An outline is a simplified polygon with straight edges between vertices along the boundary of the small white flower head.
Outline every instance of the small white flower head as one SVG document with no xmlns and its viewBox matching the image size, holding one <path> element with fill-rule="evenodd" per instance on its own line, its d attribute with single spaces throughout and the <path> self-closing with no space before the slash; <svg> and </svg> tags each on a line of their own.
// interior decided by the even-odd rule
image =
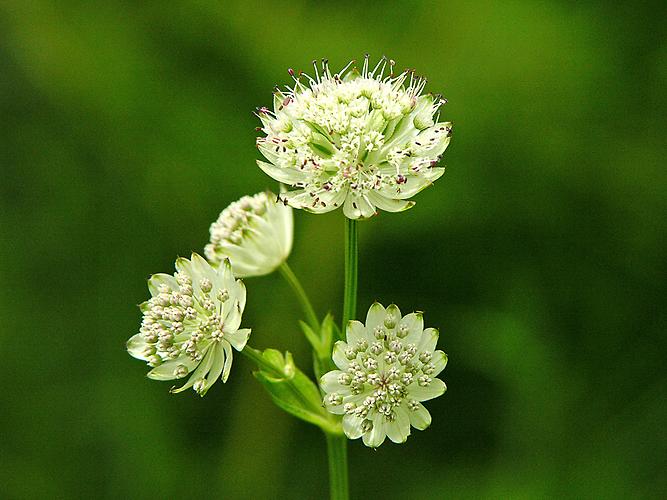
<svg viewBox="0 0 667 500">
<path fill-rule="evenodd" d="M 447 359 L 445 352 L 435 350 L 439 332 L 433 328 L 423 329 L 422 313 L 412 313 L 402 317 L 398 306 L 392 305 L 385 309 L 380 303 L 374 303 L 368 311 L 365 325 L 358 321 L 349 321 L 346 332 L 346 342 L 340 340 L 334 345 L 333 360 L 339 369 L 327 373 L 321 379 L 321 386 L 325 392 L 324 404 L 331 413 L 343 415 L 343 430 L 350 440 L 362 437 L 365 445 L 375 448 L 381 445 L 387 437 L 395 443 L 406 442 L 411 426 L 422 431 L 431 424 L 431 416 L 421 402 L 443 395 L 446 389 L 445 382 L 435 377 L 446 367 Z"/>
<path fill-rule="evenodd" d="M 287 259 L 291 250 L 293 238 L 293 220 L 292 209 L 277 202 L 277 196 L 270 192 L 263 192 L 250 196 L 245 196 L 234 202 L 222 211 L 218 219 L 210 227 L 210 243 L 205 246 L 205 254 L 210 263 L 217 267 L 226 257 L 231 260 L 234 274 L 238 277 L 248 277 L 269 274 Z"/>
<path fill-rule="evenodd" d="M 297 76 L 290 70 L 296 84 L 283 90 L 277 88 L 274 94 L 274 109 L 259 108 L 257 113 L 263 125 L 261 129 L 266 135 L 257 139 L 257 146 L 268 162 L 258 161 L 260 168 L 271 177 L 296 189 L 279 195 L 286 204 L 316 213 L 324 213 L 342 206 L 345 215 L 352 219 L 368 218 L 376 213 L 376 207 L 386 211 L 399 212 L 415 205 L 409 199 L 444 174 L 444 168 L 436 165 L 451 140 L 451 122 L 439 122 L 439 108 L 445 101 L 439 96 L 421 95 L 427 80 L 415 76 L 414 71 L 407 70 L 397 75 L 393 74 L 394 62 L 383 58 L 371 71 L 367 55 L 360 73 L 351 61 L 340 73 L 332 74 L 325 59 L 320 73 L 316 64 L 314 77 L 301 73 Z"/>
<path fill-rule="evenodd" d="M 170 391 L 176 393 L 192 387 L 202 397 L 219 377 L 225 383 L 230 373 L 232 361 L 232 346 L 239 352 L 246 345 L 251 329 L 239 329 L 246 300 L 246 290 L 242 281 L 234 279 L 229 261 L 225 260 L 216 270 L 201 256 L 193 253 L 190 260 L 183 258 L 176 259 L 176 275 L 155 274 L 147 281 L 152 298 L 140 305 L 143 315 L 140 332 L 128 340 L 127 347 L 129 354 L 138 359 L 145 360 L 152 369 L 147 376 L 156 380 L 169 380 L 190 377 L 182 387 Z"/>
</svg>

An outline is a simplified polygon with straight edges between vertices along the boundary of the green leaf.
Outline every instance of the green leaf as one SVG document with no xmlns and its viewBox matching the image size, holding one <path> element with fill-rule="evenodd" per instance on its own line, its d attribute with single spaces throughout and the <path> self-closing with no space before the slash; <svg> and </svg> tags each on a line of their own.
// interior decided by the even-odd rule
<svg viewBox="0 0 667 500">
<path fill-rule="evenodd" d="M 262 364 L 258 363 L 260 367 L 254 374 L 256 378 L 265 388 L 276 405 L 285 411 L 298 418 L 315 425 L 326 431 L 335 433 L 340 432 L 340 424 L 323 407 L 320 391 L 314 382 L 295 366 L 291 353 L 286 352 L 284 356 L 278 351 L 273 349 L 267 349 L 262 354 Z"/>
<path fill-rule="evenodd" d="M 322 350 L 322 343 L 319 335 L 315 332 L 313 330 L 307 323 L 303 321 L 298 321 L 301 327 L 304 334 L 314 350 L 319 354 Z"/>
<path fill-rule="evenodd" d="M 333 315 L 329 312 L 325 317 L 322 323 L 321 329 L 321 333 L 322 343 L 324 347 L 326 354 L 330 355 L 332 348 L 335 331 L 338 328 L 333 319 Z"/>
<path fill-rule="evenodd" d="M 302 321 L 300 323 L 302 329 L 314 352 L 314 369 L 315 373 L 318 378 L 325 373 L 335 368 L 331 358 L 333 343 L 337 338 L 336 330 L 337 326 L 334 321 L 331 313 L 328 313 L 322 322 L 318 332 L 314 331 L 309 324 Z"/>
</svg>

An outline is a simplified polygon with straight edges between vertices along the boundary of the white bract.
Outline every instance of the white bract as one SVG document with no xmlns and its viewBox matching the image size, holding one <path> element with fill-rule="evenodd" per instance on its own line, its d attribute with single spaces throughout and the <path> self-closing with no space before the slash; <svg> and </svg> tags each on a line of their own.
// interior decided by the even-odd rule
<svg viewBox="0 0 667 500">
<path fill-rule="evenodd" d="M 219 377 L 224 383 L 229 375 L 232 363 L 232 346 L 239 352 L 246 345 L 251 329 L 239 329 L 246 300 L 246 290 L 242 281 L 234 279 L 229 261 L 225 260 L 216 270 L 198 254 L 192 254 L 191 260 L 183 258 L 176 259 L 176 275 L 156 274 L 147 281 L 152 298 L 142 304 L 143 319 L 140 332 L 127 341 L 127 350 L 133 357 L 146 361 L 152 368 L 147 377 L 157 380 L 169 380 L 190 377 L 184 385 L 177 389 L 172 388 L 172 392 L 180 392 L 191 387 L 202 397 Z"/>
<path fill-rule="evenodd" d="M 328 212 L 342 205 L 345 215 L 352 219 L 368 218 L 376 213 L 376 207 L 389 212 L 402 211 L 415 205 L 409 199 L 441 176 L 445 169 L 436 165 L 450 141 L 452 123 L 439 121 L 438 109 L 445 101 L 438 96 L 421 94 L 427 80 L 415 76 L 413 71 L 406 71 L 396 76 L 393 72 L 394 61 L 389 61 L 389 75 L 383 76 L 388 62 L 385 57 L 370 71 L 366 56 L 361 73 L 350 63 L 339 73 L 331 75 L 327 62 L 323 62 L 321 75 L 315 66 L 315 78 L 304 74 L 294 77 L 295 85 L 284 90 L 277 89 L 274 95 L 274 109 L 261 108 L 257 111 L 266 137 L 257 138 L 257 146 L 268 162 L 258 161 L 258 166 L 271 177 L 296 189 L 279 195 L 286 204 L 316 213 Z M 307 85 L 302 84 L 301 75 L 307 80 Z"/>
<path fill-rule="evenodd" d="M 210 243 L 205 246 L 205 255 L 212 264 L 217 266 L 226 258 L 230 259 L 235 277 L 248 277 L 269 274 L 287 259 L 291 250 L 293 238 L 293 220 L 292 209 L 277 202 L 277 195 L 263 192 L 252 196 L 245 196 L 224 209 L 217 220 L 210 227 Z"/>
<path fill-rule="evenodd" d="M 392 305 L 385 309 L 380 303 L 374 303 L 368 311 L 365 325 L 358 321 L 349 321 L 346 332 L 346 342 L 340 340 L 334 345 L 333 360 L 339 369 L 326 373 L 321 380 L 321 385 L 326 394 L 324 398 L 325 407 L 332 413 L 343 415 L 343 430 L 350 440 L 362 437 L 365 445 L 376 448 L 381 445 L 386 437 L 397 443 L 405 442 L 410 433 L 411 426 L 422 431 L 431 424 L 431 416 L 421 402 L 443 395 L 446 389 L 445 383 L 436 377 L 447 365 L 447 356 L 443 351 L 435 350 L 439 332 L 433 328 L 423 329 L 422 313 L 412 313 L 402 317 L 398 306 Z"/>
</svg>

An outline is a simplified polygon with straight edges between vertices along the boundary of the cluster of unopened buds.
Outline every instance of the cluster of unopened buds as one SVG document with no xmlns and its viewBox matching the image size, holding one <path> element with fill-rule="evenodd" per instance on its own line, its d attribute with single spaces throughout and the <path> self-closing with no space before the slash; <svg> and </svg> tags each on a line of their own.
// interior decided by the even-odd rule
<svg viewBox="0 0 667 500">
<path fill-rule="evenodd" d="M 273 109 L 258 108 L 263 135 L 256 143 L 266 161 L 257 161 L 260 168 L 281 184 L 278 194 L 267 191 L 239 199 L 224 209 L 210 228 L 210 239 L 202 254 L 175 260 L 175 274 L 155 274 L 147 281 L 151 298 L 140 305 L 143 316 L 139 332 L 128 340 L 127 349 L 132 356 L 148 363 L 148 377 L 157 380 L 188 379 L 172 393 L 191 388 L 202 397 L 217 380 L 228 381 L 234 350 L 249 356 L 259 366 L 256 374 L 279 406 L 330 433 L 343 433 L 350 439 L 362 438 L 365 445 L 378 448 L 386 439 L 404 443 L 413 428 L 423 430 L 431 424 L 431 415 L 422 403 L 445 393 L 446 385 L 437 377 L 447 364 L 447 355 L 436 348 L 438 330 L 424 327 L 422 312 L 403 315 L 397 306 L 371 305 L 364 324 L 349 317 L 339 330 L 329 314 L 322 322 L 314 312 L 304 290 L 287 264 L 293 241 L 293 207 L 320 214 L 342 207 L 349 224 L 372 217 L 378 209 L 395 212 L 413 207 L 412 197 L 444 174 L 439 160 L 450 142 L 452 123 L 439 121 L 439 109 L 445 101 L 442 97 L 423 93 L 426 81 L 410 70 L 395 74 L 393 61 L 384 58 L 372 69 L 366 56 L 359 70 L 353 61 L 335 74 L 324 61 L 311 76 L 289 70 L 295 84 L 275 91 Z M 241 327 L 247 292 L 241 278 L 265 275 L 279 269 L 295 291 L 307 317 L 302 328 L 314 350 L 316 381 L 312 381 L 295 366 L 291 356 L 268 348 L 262 352 L 247 346 L 251 330 Z M 285 394 L 280 384 L 286 384 L 298 394 L 310 413 L 308 419 L 280 398 Z M 348 271 L 357 265 L 346 269 L 346 312 L 348 295 L 356 301 L 356 289 L 348 291 Z"/>
</svg>

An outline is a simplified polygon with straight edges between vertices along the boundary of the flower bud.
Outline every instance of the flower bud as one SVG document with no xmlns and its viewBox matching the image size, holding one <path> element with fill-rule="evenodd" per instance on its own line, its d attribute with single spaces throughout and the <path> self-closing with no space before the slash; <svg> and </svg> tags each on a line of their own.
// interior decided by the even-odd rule
<svg viewBox="0 0 667 500">
<path fill-rule="evenodd" d="M 261 276 L 272 272 L 287 259 L 291 251 L 293 236 L 293 221 L 291 208 L 279 203 L 275 194 L 268 192 L 263 192 L 252 196 L 246 196 L 233 203 L 223 210 L 217 220 L 210 227 L 210 243 L 205 246 L 206 257 L 212 265 L 217 266 L 226 258 L 231 260 L 234 276 L 241 277 Z"/>
</svg>

